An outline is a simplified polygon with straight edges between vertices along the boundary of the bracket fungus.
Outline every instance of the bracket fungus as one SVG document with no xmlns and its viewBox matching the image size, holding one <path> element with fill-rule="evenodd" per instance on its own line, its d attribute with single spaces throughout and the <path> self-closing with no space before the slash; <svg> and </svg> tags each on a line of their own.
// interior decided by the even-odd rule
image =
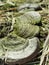
<svg viewBox="0 0 49 65">
<path fill-rule="evenodd" d="M 0 54 L 0 58 L 4 58 L 6 63 L 11 63 L 11 62 L 15 62 L 19 64 L 21 61 L 23 63 L 30 61 L 30 59 L 34 58 L 34 56 L 36 56 L 37 54 L 36 52 L 38 52 L 37 48 L 38 49 L 38 43 L 39 43 L 39 41 L 38 38 L 35 37 L 31 39 L 28 39 L 24 42 L 24 39 L 23 42 L 19 43 L 20 42 L 20 40 L 19 41 L 15 41 L 14 40 L 12 41 L 12 39 L 8 40 L 8 38 L 5 39 L 2 39 L 2 41 L 0 41 L 0 43 L 1 43 L 2 47 L 0 48 L 0 51 L 1 51 L 1 49 L 2 49 L 2 51 L 4 53 Z M 3 47 L 3 49 L 2 48 Z M 2 56 L 2 57 L 1 57 Z M 31 57 L 31 58 L 30 57 Z M 30 59 L 29 58 L 30 58 Z M 27 59 L 27 60 L 26 60 Z"/>
<path fill-rule="evenodd" d="M 38 50 L 38 45 L 39 41 L 38 38 L 34 37 L 35 36 L 39 33 L 39 28 L 38 23 L 40 23 L 41 17 L 39 13 L 34 11 L 29 11 L 31 12 L 27 12 L 20 16 L 16 17 L 11 20 L 11 26 L 9 23 L 8 27 L 9 25 L 10 27 L 10 29 L 6 31 L 5 30 L 4 29 L 3 34 L 4 32 L 5 31 L 6 32 L 9 31 L 12 27 L 13 30 L 10 32 L 6 34 L 8 35 L 3 38 L 0 38 L 0 54 L 1 52 L 0 57 L 0 58 L 4 58 L 5 60 L 5 62 L 15 62 L 20 63 L 22 60 L 22 63 L 26 63 L 24 62 L 30 61 L 30 59 L 34 57 L 35 55 L 36 57 L 37 48 Z M 4 25 L 3 25 L 3 29 L 5 27 L 6 29 L 7 26 L 4 26 L 5 25 L 3 22 Z M 1 32 L 3 31 L 2 30 L 0 30 Z M 27 61 L 26 60 L 27 58 Z"/>
<path fill-rule="evenodd" d="M 41 17 L 39 13 L 38 12 L 30 11 L 31 12 L 27 12 L 20 16 L 16 18 L 15 22 L 13 26 L 15 33 L 20 36 L 25 38 L 32 37 L 36 36 L 39 32 L 39 26 L 35 24 L 37 24 L 40 23 Z"/>
</svg>

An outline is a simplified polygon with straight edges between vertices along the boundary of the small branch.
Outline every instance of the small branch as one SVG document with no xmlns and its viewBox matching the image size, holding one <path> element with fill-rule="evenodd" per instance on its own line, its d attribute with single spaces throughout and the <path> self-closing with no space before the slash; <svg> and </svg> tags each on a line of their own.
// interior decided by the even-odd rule
<svg viewBox="0 0 49 65">
<path fill-rule="evenodd" d="M 49 35 L 48 35 L 43 46 L 43 52 L 41 58 L 40 65 L 42 65 L 45 57 L 48 52 L 49 54 L 48 44 L 49 46 Z"/>
</svg>

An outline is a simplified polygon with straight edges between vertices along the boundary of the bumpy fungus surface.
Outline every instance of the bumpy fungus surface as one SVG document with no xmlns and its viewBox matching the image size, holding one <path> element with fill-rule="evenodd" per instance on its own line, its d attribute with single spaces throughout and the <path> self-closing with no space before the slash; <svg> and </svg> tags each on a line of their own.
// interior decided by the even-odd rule
<svg viewBox="0 0 49 65">
<path fill-rule="evenodd" d="M 36 24 L 40 23 L 41 17 L 39 13 L 32 11 L 30 12 L 24 13 L 24 14 L 16 18 L 15 22 L 13 27 L 16 34 L 20 36 L 25 38 L 30 37 L 32 37 L 38 34 L 39 32 L 39 26 L 35 25 Z"/>
</svg>

